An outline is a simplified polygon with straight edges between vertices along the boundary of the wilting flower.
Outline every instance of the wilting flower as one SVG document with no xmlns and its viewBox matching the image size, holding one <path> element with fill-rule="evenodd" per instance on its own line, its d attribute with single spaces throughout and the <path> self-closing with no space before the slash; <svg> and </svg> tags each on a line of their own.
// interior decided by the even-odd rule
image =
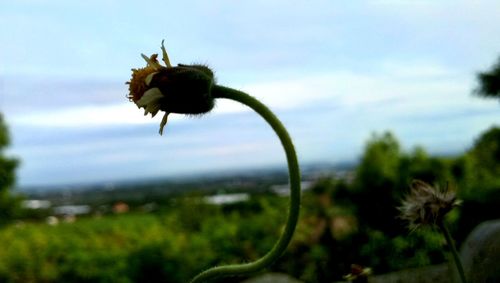
<svg viewBox="0 0 500 283">
<path fill-rule="evenodd" d="M 447 188 L 444 190 L 440 190 L 420 180 L 414 180 L 411 185 L 410 193 L 402 203 L 402 207 L 397 208 L 401 211 L 400 218 L 409 222 L 409 228 L 413 230 L 423 225 L 432 225 L 441 223 L 447 213 L 452 209 L 459 204 L 455 194 Z"/>
<path fill-rule="evenodd" d="M 184 65 L 180 64 L 175 67 L 171 65 L 162 41 L 162 53 L 165 66 L 162 66 L 157 59 L 158 55 L 154 54 L 149 57 L 141 54 L 147 63 L 147 67 L 136 69 L 132 69 L 132 79 L 126 84 L 129 84 L 129 93 L 128 98 L 132 101 L 140 108 L 145 108 L 145 115 L 151 113 L 153 118 L 160 110 L 165 112 L 164 116 L 160 125 L 160 134 L 162 134 L 167 118 L 170 113 L 190 114 L 202 114 L 210 111 L 214 105 L 214 100 L 211 95 L 212 86 L 214 85 L 214 76 L 212 71 L 208 67 L 201 65 Z"/>
</svg>

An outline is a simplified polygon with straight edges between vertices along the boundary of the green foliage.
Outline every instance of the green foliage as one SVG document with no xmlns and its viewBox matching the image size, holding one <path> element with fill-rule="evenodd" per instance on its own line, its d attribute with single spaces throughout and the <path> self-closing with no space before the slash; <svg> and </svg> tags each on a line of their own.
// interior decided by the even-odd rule
<svg viewBox="0 0 500 283">
<path fill-rule="evenodd" d="M 17 159 L 7 157 L 4 153 L 5 148 L 10 144 L 10 140 L 7 127 L 4 121 L 1 112 L 0 114 L 0 226 L 10 221 L 19 214 L 19 208 L 20 198 L 12 195 L 11 190 L 15 182 L 15 171 L 19 163 Z"/>
<path fill-rule="evenodd" d="M 408 235 L 401 235 L 394 237 L 389 237 L 381 231 L 368 231 L 368 242 L 361 247 L 360 252 L 360 258 L 370 266 L 374 267 L 377 273 L 382 273 L 394 270 L 399 270 L 412 267 L 424 266 L 441 262 L 445 260 L 442 243 L 442 238 L 440 234 L 429 230 L 416 231 Z"/>
<path fill-rule="evenodd" d="M 215 264 L 230 263 L 239 263 L 243 259 L 254 260 L 270 249 L 279 235 L 284 220 L 282 210 L 286 205 L 286 200 L 281 198 L 270 200 L 259 198 L 252 200 L 261 210 L 263 214 L 248 214 L 244 211 L 223 214 L 220 207 L 205 204 L 195 197 L 187 197 L 160 214 L 132 214 L 80 219 L 73 223 L 62 223 L 54 227 L 43 223 L 29 223 L 13 225 L 0 230 L 0 242 L 9 244 L 0 248 L 0 282 L 186 282 L 196 273 Z M 276 206 L 269 204 L 276 201 Z M 244 219 L 240 215 L 246 215 Z"/>
<path fill-rule="evenodd" d="M 466 155 L 452 158 L 432 157 L 422 147 L 403 153 L 396 138 L 390 132 L 380 135 L 374 134 L 367 144 L 353 180 L 349 179 L 324 178 L 317 181 L 309 191 L 304 192 L 300 220 L 293 240 L 285 255 L 272 266 L 270 270 L 285 272 L 306 282 L 335 282 L 350 271 L 352 263 L 370 267 L 378 274 L 386 272 L 444 262 L 446 255 L 441 234 L 430 229 L 409 232 L 402 221 L 397 218 L 401 197 L 407 192 L 410 181 L 415 178 L 444 187 L 448 183 L 459 190 L 460 197 L 464 200 L 463 206 L 448 215 L 451 230 L 459 244 L 476 224 L 487 219 L 499 218 L 500 190 L 498 168 L 500 161 L 498 157 L 499 129 L 494 127 L 480 136 Z M 199 194 L 178 197 L 162 204 L 157 214 L 133 213 L 122 215 L 78 219 L 75 223 L 62 223 L 56 226 L 39 223 L 12 224 L 0 230 L 0 243 L 7 243 L 0 250 L 0 282 L 186 282 L 194 274 L 212 266 L 254 260 L 269 250 L 281 233 L 286 216 L 288 199 L 262 193 L 252 196 L 250 201 L 228 205 L 218 206 L 207 204 Z M 230 278 L 225 282 L 235 282 Z"/>
<path fill-rule="evenodd" d="M 395 183 L 397 178 L 397 169 L 399 165 L 400 151 L 400 147 L 398 142 L 394 136 L 389 132 L 386 132 L 381 135 L 373 134 L 371 138 L 366 144 L 364 153 L 362 157 L 361 162 L 356 171 L 356 181 L 357 189 L 360 190 L 371 191 L 372 187 L 377 188 L 386 186 L 389 183 Z"/>
<path fill-rule="evenodd" d="M 460 180 L 459 195 L 463 202 L 460 216 L 458 220 L 457 235 L 456 240 L 461 243 L 472 229 L 480 223 L 487 220 L 500 218 L 500 186 L 500 127 L 494 126 L 484 132 L 476 139 L 472 148 L 457 162 L 457 166 L 462 173 L 463 178 Z"/>
<path fill-rule="evenodd" d="M 496 127 L 493 127 L 482 134 L 475 142 L 474 145 L 465 158 L 467 168 L 465 168 L 467 181 L 471 190 L 467 192 L 469 194 L 468 198 L 474 198 L 474 195 L 480 192 L 485 192 L 489 190 L 495 190 L 500 188 L 500 128 Z"/>
<path fill-rule="evenodd" d="M 476 94 L 486 97 L 500 97 L 500 57 L 498 61 L 489 71 L 479 73 L 477 76 L 479 82 L 479 86 L 476 90 Z"/>
<path fill-rule="evenodd" d="M 413 179 L 419 179 L 438 186 L 451 181 L 454 179 L 451 171 L 451 167 L 453 163 L 453 160 L 449 160 L 444 158 L 432 157 L 427 154 L 423 148 L 417 147 L 409 154 L 403 154 L 400 158 L 400 167 L 398 172 L 399 178 L 398 186 L 407 187 Z"/>
<path fill-rule="evenodd" d="M 418 147 L 409 153 L 400 152 L 398 141 L 389 132 L 382 135 L 374 134 L 367 143 L 360 163 L 356 170 L 356 176 L 352 186 L 350 197 L 359 222 L 358 234 L 353 236 L 361 251 L 355 258 L 379 272 L 385 272 L 410 267 L 421 266 L 444 261 L 440 235 L 430 230 L 409 233 L 398 218 L 399 213 L 395 208 L 400 205 L 402 196 L 406 193 L 412 179 L 420 179 L 440 187 L 450 186 L 458 190 L 458 194 L 465 201 L 452 220 L 453 232 L 460 243 L 473 228 L 482 221 L 500 217 L 498 210 L 500 203 L 500 129 L 493 127 L 479 137 L 474 146 L 466 155 L 452 158 L 436 157 L 429 156 L 423 148 Z M 349 198 L 349 189 L 344 191 L 342 206 Z"/>
<path fill-rule="evenodd" d="M 361 162 L 357 168 L 354 184 L 354 201 L 357 205 L 359 219 L 363 221 L 367 226 L 376 229 L 381 229 L 393 235 L 398 233 L 401 229 L 395 217 L 397 213 L 396 207 L 402 194 L 401 188 L 398 185 L 399 176 L 398 172 L 401 162 L 401 155 L 399 143 L 391 133 L 387 132 L 381 135 L 373 134 L 371 138 L 366 144 L 364 153 L 361 159 Z"/>
</svg>

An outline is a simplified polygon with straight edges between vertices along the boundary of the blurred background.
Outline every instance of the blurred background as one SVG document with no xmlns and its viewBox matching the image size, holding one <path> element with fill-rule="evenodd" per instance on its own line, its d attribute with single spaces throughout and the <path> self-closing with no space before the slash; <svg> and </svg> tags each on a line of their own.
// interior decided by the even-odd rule
<svg viewBox="0 0 500 283">
<path fill-rule="evenodd" d="M 493 207 L 499 204 L 500 146 L 498 98 L 487 99 L 476 95 L 481 84 L 477 73 L 491 71 L 500 54 L 500 4 L 496 1 L 373 1 L 357 2 L 329 1 L 88 1 L 80 2 L 28 0 L 0 3 L 0 112 L 3 116 L 0 138 L 2 225 L 0 241 L 11 245 L 0 250 L 0 280 L 7 282 L 181 282 L 210 265 L 253 260 L 269 249 L 279 233 L 287 203 L 287 179 L 285 155 L 275 135 L 259 116 L 232 101 L 218 101 L 215 110 L 200 118 L 172 114 L 162 137 L 157 133 L 161 117 L 149 118 L 126 98 L 132 69 L 146 65 L 139 54 L 159 53 L 163 38 L 172 64 L 203 63 L 214 69 L 218 83 L 248 92 L 269 106 L 284 123 L 294 140 L 303 172 L 304 206 L 297 234 L 288 253 L 270 270 L 284 272 L 307 282 L 329 282 L 342 279 L 353 263 L 373 267 L 376 274 L 445 262 L 440 236 L 428 231 L 409 235 L 395 208 L 414 177 L 444 187 L 448 181 L 466 202 L 449 219 L 459 244 L 480 221 L 500 217 Z"/>
</svg>

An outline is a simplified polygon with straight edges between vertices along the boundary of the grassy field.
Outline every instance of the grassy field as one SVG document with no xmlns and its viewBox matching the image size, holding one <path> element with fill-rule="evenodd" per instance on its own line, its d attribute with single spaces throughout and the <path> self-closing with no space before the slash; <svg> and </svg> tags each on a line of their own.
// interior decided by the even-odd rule
<svg viewBox="0 0 500 283">
<path fill-rule="evenodd" d="M 57 225 L 29 222 L 13 224 L 0 230 L 0 282 L 186 282 L 198 272 L 211 266 L 227 263 L 238 263 L 256 259 L 269 250 L 278 236 L 285 221 L 287 199 L 277 196 L 253 196 L 250 201 L 224 206 L 208 205 L 199 198 L 181 198 L 175 205 L 153 213 L 132 212 L 118 215 L 90 216 L 78 219 L 72 223 L 61 222 Z M 271 269 L 275 271 L 286 272 L 307 282 L 321 282 L 332 279 L 340 279 L 349 269 L 351 263 L 367 262 L 376 267 L 399 268 L 431 264 L 444 260 L 440 236 L 432 233 L 415 233 L 411 236 L 403 235 L 391 238 L 378 231 L 361 230 L 351 210 L 341 206 L 333 207 L 332 203 L 326 201 L 328 194 L 318 192 L 304 195 L 303 210 L 295 238 L 287 252 Z M 236 282 L 232 279 L 223 282 Z"/>
<path fill-rule="evenodd" d="M 214 264 L 224 262 L 238 262 L 244 259 L 250 260 L 260 255 L 270 248 L 283 222 L 282 215 L 268 205 L 263 215 L 255 214 L 247 215 L 236 212 L 223 213 L 219 207 L 206 205 L 191 200 L 176 206 L 175 212 L 165 212 L 156 214 L 136 213 L 82 218 L 73 223 L 61 223 L 54 226 L 43 223 L 17 223 L 0 230 L 0 275 L 0 282 L 184 282 L 197 272 Z M 261 239 L 255 244 L 254 239 Z M 244 216 L 248 217 L 243 221 Z"/>
</svg>

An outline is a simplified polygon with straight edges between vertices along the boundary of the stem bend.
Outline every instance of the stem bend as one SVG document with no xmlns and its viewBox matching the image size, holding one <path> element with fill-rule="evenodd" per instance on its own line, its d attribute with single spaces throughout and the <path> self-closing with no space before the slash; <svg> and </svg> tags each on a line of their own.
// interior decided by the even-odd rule
<svg viewBox="0 0 500 283">
<path fill-rule="evenodd" d="M 212 90 L 212 94 L 214 98 L 222 98 L 234 100 L 246 105 L 258 113 L 273 129 L 279 138 L 286 154 L 288 166 L 290 187 L 290 203 L 288 217 L 284 231 L 274 246 L 269 252 L 259 259 L 249 263 L 214 267 L 202 272 L 192 279 L 191 283 L 196 283 L 205 282 L 218 277 L 233 276 L 249 274 L 256 272 L 270 265 L 280 257 L 286 249 L 291 240 L 296 227 L 299 215 L 301 194 L 300 181 L 300 172 L 296 153 L 290 137 L 284 126 L 274 114 L 263 104 L 251 96 L 243 92 L 222 86 L 215 85 Z"/>
</svg>

